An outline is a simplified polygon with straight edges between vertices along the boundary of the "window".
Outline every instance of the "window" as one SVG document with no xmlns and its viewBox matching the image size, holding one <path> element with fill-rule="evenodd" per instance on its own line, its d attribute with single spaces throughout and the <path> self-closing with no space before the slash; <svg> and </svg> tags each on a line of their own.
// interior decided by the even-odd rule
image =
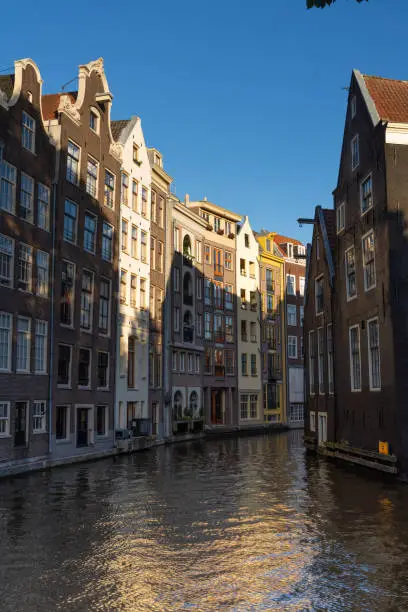
<svg viewBox="0 0 408 612">
<path fill-rule="evenodd" d="M 315 395 L 315 366 L 316 358 L 315 335 L 315 331 L 310 331 L 309 334 L 309 387 L 310 395 Z"/>
<path fill-rule="evenodd" d="M 17 317 L 17 347 L 16 368 L 16 372 L 26 373 L 30 371 L 30 359 L 31 337 L 31 320 L 24 317 Z"/>
<path fill-rule="evenodd" d="M 158 240 L 157 243 L 157 248 L 156 267 L 157 271 L 162 272 L 163 272 L 163 244 L 162 242 Z"/>
<path fill-rule="evenodd" d="M 38 227 L 47 231 L 49 230 L 49 215 L 50 193 L 50 189 L 42 184 L 38 182 L 38 188 L 37 211 L 37 223 Z"/>
<path fill-rule="evenodd" d="M 212 374 L 212 349 L 210 348 L 205 348 L 204 357 L 204 374 Z"/>
<path fill-rule="evenodd" d="M 113 253 L 113 234 L 114 228 L 106 222 L 103 222 L 102 233 L 102 259 L 109 262 L 112 261 Z"/>
<path fill-rule="evenodd" d="M 256 375 L 257 377 L 257 361 L 256 354 L 251 354 L 251 376 L 255 377 Z"/>
<path fill-rule="evenodd" d="M 78 373 L 78 386 L 83 387 L 89 388 L 91 384 L 91 350 L 88 348 L 79 348 Z"/>
<path fill-rule="evenodd" d="M 362 215 L 370 209 L 372 208 L 373 204 L 372 174 L 370 174 L 361 184 L 360 190 L 361 212 Z"/>
<path fill-rule="evenodd" d="M 33 153 L 35 152 L 35 134 L 36 124 L 34 119 L 24 111 L 22 113 L 22 146 L 27 150 Z"/>
<path fill-rule="evenodd" d="M 216 282 L 214 282 L 214 307 L 217 309 L 222 309 L 223 307 L 223 290 L 222 283 Z"/>
<path fill-rule="evenodd" d="M 310 419 L 310 430 L 311 432 L 315 432 L 316 430 L 316 416 L 314 411 L 312 411 L 309 413 Z"/>
<path fill-rule="evenodd" d="M 44 297 L 48 297 L 48 287 L 49 271 L 48 254 L 41 251 L 37 251 L 36 255 L 37 271 L 37 278 L 36 295 Z"/>
<path fill-rule="evenodd" d="M 293 359 L 297 359 L 298 355 L 297 346 L 297 337 L 295 336 L 288 336 L 288 358 Z"/>
<path fill-rule="evenodd" d="M 178 352 L 176 351 L 172 351 L 172 371 L 175 371 L 175 373 L 178 369 Z"/>
<path fill-rule="evenodd" d="M 56 440 L 59 441 L 68 439 L 70 431 L 69 422 L 70 411 L 68 406 L 56 406 Z"/>
<path fill-rule="evenodd" d="M 269 315 L 270 315 L 274 312 L 273 295 L 269 293 L 266 296 L 266 310 Z"/>
<path fill-rule="evenodd" d="M 175 307 L 174 310 L 174 330 L 175 332 L 179 332 L 180 330 L 180 309 L 179 307 Z"/>
<path fill-rule="evenodd" d="M 148 195 L 148 191 L 146 187 L 142 186 L 142 206 L 141 213 L 143 216 L 147 216 L 147 209 Z"/>
<path fill-rule="evenodd" d="M 304 323 L 304 306 L 300 306 L 300 326 L 303 327 Z"/>
<path fill-rule="evenodd" d="M 175 292 L 179 292 L 180 290 L 180 269 L 175 267 L 174 269 L 173 267 L 173 289 Z"/>
<path fill-rule="evenodd" d="M 98 162 L 92 158 L 88 156 L 87 165 L 86 192 L 96 199 L 97 193 L 98 169 Z"/>
<path fill-rule="evenodd" d="M 33 433 L 42 433 L 46 432 L 46 401 L 39 401 L 35 400 L 33 403 L 33 410 L 32 414 L 33 424 Z"/>
<path fill-rule="evenodd" d="M 246 310 L 245 309 L 247 308 L 246 299 L 246 291 L 244 288 L 240 290 L 241 310 L 242 309 Z"/>
<path fill-rule="evenodd" d="M 10 313 L 0 312 L 0 371 L 6 372 L 11 370 L 11 358 L 12 336 L 12 316 Z"/>
<path fill-rule="evenodd" d="M 232 238 L 233 236 L 233 226 L 231 222 L 227 221 L 225 221 L 225 232 L 228 237 Z M 232 237 L 231 235 L 232 233 Z"/>
<path fill-rule="evenodd" d="M 141 278 L 140 281 L 140 308 L 144 310 L 147 306 L 146 295 L 146 279 Z"/>
<path fill-rule="evenodd" d="M 288 304 L 287 307 L 287 325 L 290 326 L 297 326 L 297 309 L 296 305 Z"/>
<path fill-rule="evenodd" d="M 305 280 L 305 278 L 303 277 L 299 277 L 299 294 L 300 296 L 304 296 Z"/>
<path fill-rule="evenodd" d="M 139 147 L 138 145 L 134 143 L 133 146 L 133 162 L 137 164 L 141 163 L 140 162 L 139 159 Z"/>
<path fill-rule="evenodd" d="M 257 325 L 255 322 L 251 322 L 250 325 L 250 338 L 251 342 L 256 342 L 257 340 L 257 334 L 256 329 Z"/>
<path fill-rule="evenodd" d="M 84 249 L 90 253 L 95 254 L 96 240 L 96 236 L 97 220 L 96 216 L 86 211 L 84 222 Z"/>
<path fill-rule="evenodd" d="M 221 219 L 217 217 L 214 217 L 214 231 L 216 231 L 216 232 L 221 230 Z"/>
<path fill-rule="evenodd" d="M 338 206 L 336 210 L 336 221 L 337 233 L 339 233 L 344 230 L 345 226 L 345 203 L 343 202 L 338 205 Z"/>
<path fill-rule="evenodd" d="M 35 325 L 35 342 L 34 365 L 34 372 L 37 374 L 47 374 L 47 348 L 48 326 L 48 322 L 41 320 L 36 320 Z"/>
<path fill-rule="evenodd" d="M 204 279 L 204 301 L 205 305 L 211 305 L 212 303 L 212 284 L 211 280 L 207 279 Z"/>
<path fill-rule="evenodd" d="M 194 358 L 193 354 L 189 353 L 188 354 L 188 373 L 193 373 L 194 371 Z"/>
<path fill-rule="evenodd" d="M 127 298 L 127 271 L 122 269 L 121 268 L 120 275 L 120 303 L 122 304 L 126 304 Z"/>
<path fill-rule="evenodd" d="M 77 222 L 78 208 L 76 204 L 71 201 L 67 199 L 65 200 L 64 221 L 64 225 L 63 234 L 64 240 L 71 243 L 76 244 L 77 238 Z"/>
<path fill-rule="evenodd" d="M 224 351 L 221 349 L 215 349 L 214 352 L 214 375 L 217 377 L 223 377 L 225 376 L 224 355 Z"/>
<path fill-rule="evenodd" d="M 211 264 L 211 250 L 209 245 L 204 245 L 204 262 L 207 264 Z"/>
<path fill-rule="evenodd" d="M 225 269 L 228 270 L 232 270 L 232 253 L 227 251 L 225 251 L 224 255 L 225 265 Z"/>
<path fill-rule="evenodd" d="M 319 390 L 319 394 L 324 394 L 324 357 L 325 353 L 324 346 L 324 339 L 323 328 L 318 328 L 317 332 L 318 350 L 318 372 Z"/>
<path fill-rule="evenodd" d="M 93 273 L 88 271 L 84 269 L 82 273 L 81 303 L 80 318 L 80 325 L 81 329 L 85 330 L 90 331 L 92 327 L 92 320 L 93 298 L 93 286 L 94 282 Z"/>
<path fill-rule="evenodd" d="M 212 340 L 212 317 L 211 313 L 205 312 L 204 315 L 204 336 L 206 340 Z"/>
<path fill-rule="evenodd" d="M 271 241 L 272 240 L 268 239 L 266 241 L 266 249 L 269 253 L 271 250 Z"/>
<path fill-rule="evenodd" d="M 174 226 L 173 232 L 174 251 L 180 252 L 180 232 L 179 228 L 175 227 Z"/>
<path fill-rule="evenodd" d="M 244 241 L 246 249 L 247 248 L 249 248 L 250 244 L 249 238 L 249 234 L 245 234 L 244 237 Z"/>
<path fill-rule="evenodd" d="M 248 401 L 249 397 L 248 394 L 241 394 L 240 399 L 240 416 L 241 420 L 244 420 L 248 419 L 248 413 L 249 415 L 248 408 Z"/>
<path fill-rule="evenodd" d="M 320 314 L 323 312 L 324 304 L 324 298 L 323 287 L 324 277 L 320 277 L 316 279 L 315 280 L 315 309 L 316 315 Z"/>
<path fill-rule="evenodd" d="M 121 204 L 124 205 L 128 206 L 129 176 L 125 172 L 121 172 Z"/>
<path fill-rule="evenodd" d="M 162 229 L 164 226 L 164 199 L 161 197 L 159 197 L 159 206 L 157 218 L 157 223 Z"/>
<path fill-rule="evenodd" d="M 352 170 L 355 170 L 359 165 L 359 136 L 357 135 L 352 139 L 351 144 L 351 160 Z"/>
<path fill-rule="evenodd" d="M 351 391 L 361 391 L 361 371 L 360 348 L 360 332 L 359 327 L 360 326 L 356 325 L 349 328 L 350 357 Z"/>
<path fill-rule="evenodd" d="M 374 232 L 372 229 L 367 235 L 363 236 L 362 241 L 363 262 L 364 278 L 364 288 L 366 292 L 376 286 L 375 254 L 374 237 Z"/>
<path fill-rule="evenodd" d="M 200 357 L 199 355 L 195 355 L 195 371 L 198 375 L 200 372 Z"/>
<path fill-rule="evenodd" d="M 202 298 L 202 279 L 199 277 L 197 277 L 196 280 L 196 295 L 197 299 L 201 300 Z"/>
<path fill-rule="evenodd" d="M 265 273 L 266 281 L 266 287 L 267 291 L 271 292 L 275 291 L 274 290 L 273 271 L 270 269 L 266 269 Z"/>
<path fill-rule="evenodd" d="M 255 263 L 253 262 L 249 262 L 249 274 L 250 278 L 255 278 Z"/>
<path fill-rule="evenodd" d="M 232 285 L 225 285 L 224 290 L 225 309 L 228 310 L 233 310 L 233 289 Z"/>
<path fill-rule="evenodd" d="M 218 249 L 214 249 L 213 253 L 214 263 L 214 273 L 219 276 L 219 275 L 223 275 L 223 266 L 222 264 L 223 254 L 222 250 Z"/>
<path fill-rule="evenodd" d="M 184 372 L 185 370 L 185 354 L 184 352 L 180 352 L 180 372 Z"/>
<path fill-rule="evenodd" d="M 230 343 L 234 342 L 234 330 L 233 317 L 231 316 L 225 316 L 225 326 L 226 342 L 230 342 Z"/>
<path fill-rule="evenodd" d="M 258 416 L 258 395 L 256 394 L 251 394 L 250 397 L 250 418 L 255 420 Z"/>
<path fill-rule="evenodd" d="M 4 210 L 11 213 L 15 213 L 16 185 L 16 177 L 17 175 L 16 168 L 3 160 L 0 165 L 1 176 L 0 193 L 0 209 Z"/>
<path fill-rule="evenodd" d="M 121 228 L 121 250 L 125 252 L 127 252 L 128 248 L 128 221 L 124 219 L 122 219 Z"/>
<path fill-rule="evenodd" d="M 114 196 L 115 178 L 113 174 L 105 168 L 104 192 L 104 205 L 112 209 L 114 208 Z"/>
<path fill-rule="evenodd" d="M 235 366 L 234 355 L 235 355 L 234 351 L 230 349 L 225 349 L 225 353 L 226 375 L 234 375 L 235 371 Z"/>
<path fill-rule="evenodd" d="M 380 358 L 379 333 L 379 322 L 377 318 L 367 321 L 368 339 L 369 369 L 369 378 L 370 390 L 381 390 Z"/>
<path fill-rule="evenodd" d="M 108 380 L 109 358 L 109 354 L 106 352 L 98 351 L 97 364 L 97 388 L 108 388 Z"/>
<path fill-rule="evenodd" d="M 202 257 L 202 245 L 201 241 L 196 241 L 195 245 L 196 261 L 197 263 L 201 263 Z"/>
<path fill-rule="evenodd" d="M 89 118 L 89 125 L 90 129 L 97 133 L 99 132 L 98 126 L 99 122 L 99 117 L 97 113 L 91 109 L 90 111 Z"/>
<path fill-rule="evenodd" d="M 293 258 L 293 244 L 291 243 L 287 243 L 287 255 L 289 258 Z"/>
<path fill-rule="evenodd" d="M 9 436 L 10 432 L 10 403 L 1 401 L 0 404 L 0 437 L 5 437 Z"/>
<path fill-rule="evenodd" d="M 354 94 L 351 99 L 351 118 L 354 118 L 356 114 L 356 97 Z"/>
<path fill-rule="evenodd" d="M 0 286 L 9 287 L 13 287 L 14 275 L 14 240 L 0 233 Z"/>
<path fill-rule="evenodd" d="M 136 308 L 137 304 L 137 276 L 133 274 L 131 274 L 130 291 L 130 306 L 134 308 Z"/>
<path fill-rule="evenodd" d="M 223 343 L 225 339 L 224 328 L 223 316 L 219 314 L 215 314 L 214 317 L 214 332 L 215 338 L 214 338 L 216 343 Z"/>
<path fill-rule="evenodd" d="M 241 340 L 242 342 L 246 342 L 248 341 L 247 330 L 247 321 L 245 320 L 241 320 Z"/>
<path fill-rule="evenodd" d="M 71 381 L 71 365 L 72 347 L 67 345 L 59 345 L 58 350 L 58 362 L 57 383 L 59 386 L 70 387 Z"/>
<path fill-rule="evenodd" d="M 203 328 L 203 315 L 199 313 L 196 316 L 196 324 L 197 336 L 201 337 L 202 336 Z"/>
<path fill-rule="evenodd" d="M 242 376 L 246 376 L 248 375 L 247 364 L 247 355 L 246 353 L 242 353 L 241 356 L 241 372 Z"/>
<path fill-rule="evenodd" d="M 78 185 L 79 183 L 79 178 L 80 174 L 79 171 L 80 149 L 78 146 L 71 141 L 68 141 L 67 160 L 67 164 L 66 179 L 73 184 Z"/>
<path fill-rule="evenodd" d="M 288 296 L 289 295 L 296 295 L 296 279 L 294 275 L 287 274 L 287 282 L 286 287 Z"/>
<path fill-rule="evenodd" d="M 62 261 L 61 268 L 61 288 L 60 311 L 60 318 L 61 324 L 72 326 L 73 324 L 74 303 L 75 295 L 75 267 L 73 263 L 65 261 Z"/>
<path fill-rule="evenodd" d="M 257 295 L 255 291 L 250 291 L 250 306 L 252 311 L 256 311 L 257 309 Z"/>
<path fill-rule="evenodd" d="M 334 356 L 333 333 L 333 327 L 331 323 L 327 325 L 327 343 L 328 365 L 328 388 L 329 394 L 334 394 Z"/>
<path fill-rule="evenodd" d="M 153 191 L 151 191 L 151 213 L 150 217 L 151 221 L 156 222 L 156 193 Z"/>
<path fill-rule="evenodd" d="M 32 290 L 32 247 L 28 246 L 24 244 L 20 244 L 19 250 L 18 267 L 18 289 L 29 292 L 33 291 Z"/>
<path fill-rule="evenodd" d="M 136 338 L 133 336 L 129 336 L 128 339 L 127 362 L 127 369 L 128 379 L 127 383 L 129 388 L 136 388 Z"/>
<path fill-rule="evenodd" d="M 141 260 L 143 263 L 147 263 L 147 233 L 142 230 L 141 231 Z"/>
<path fill-rule="evenodd" d="M 240 272 L 241 276 L 246 276 L 246 260 L 241 258 L 240 261 Z"/>
<path fill-rule="evenodd" d="M 133 211 L 137 212 L 138 210 L 138 183 L 137 181 L 133 179 L 132 182 L 132 207 Z"/>
<path fill-rule="evenodd" d="M 108 427 L 108 406 L 104 405 L 96 405 L 97 419 L 97 428 L 96 432 L 98 436 L 103 436 L 107 435 Z"/>
<path fill-rule="evenodd" d="M 100 283 L 99 310 L 99 333 L 106 335 L 109 333 L 110 315 L 110 282 L 106 279 L 101 278 Z"/>
<path fill-rule="evenodd" d="M 30 223 L 33 223 L 34 213 L 34 179 L 22 172 L 21 175 L 20 205 L 19 213 L 21 218 L 25 220 Z"/>
<path fill-rule="evenodd" d="M 138 241 L 137 226 L 133 225 L 132 224 L 131 235 L 131 255 L 134 259 L 138 257 Z"/>
</svg>

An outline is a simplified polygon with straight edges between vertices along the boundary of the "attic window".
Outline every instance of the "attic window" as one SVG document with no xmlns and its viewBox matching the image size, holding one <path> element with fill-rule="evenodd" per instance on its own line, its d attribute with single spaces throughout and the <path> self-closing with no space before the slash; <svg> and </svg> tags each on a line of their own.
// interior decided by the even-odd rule
<svg viewBox="0 0 408 612">
<path fill-rule="evenodd" d="M 354 118 L 356 114 L 356 96 L 353 96 L 351 99 L 351 118 Z"/>
<path fill-rule="evenodd" d="M 269 253 L 271 250 L 271 243 L 270 239 L 267 239 L 266 242 L 266 249 Z"/>
<path fill-rule="evenodd" d="M 250 244 L 249 239 L 249 234 L 245 234 L 245 247 L 249 248 Z"/>
<path fill-rule="evenodd" d="M 139 146 L 135 144 L 133 144 L 133 159 L 134 163 L 139 164 L 141 163 L 139 157 Z"/>
<path fill-rule="evenodd" d="M 100 132 L 99 131 L 99 124 L 98 120 L 99 120 L 98 114 L 94 111 L 90 109 L 89 121 L 89 125 L 90 129 L 96 133 Z"/>
<path fill-rule="evenodd" d="M 27 91 L 27 98 L 30 103 L 32 103 L 32 99 L 33 99 L 31 91 Z"/>
<path fill-rule="evenodd" d="M 156 154 L 155 155 L 155 160 L 154 158 L 155 164 L 156 164 L 160 167 L 162 167 L 162 159 L 160 155 Z"/>
<path fill-rule="evenodd" d="M 293 258 L 293 244 L 291 243 L 287 243 L 287 255 L 289 258 Z"/>
</svg>

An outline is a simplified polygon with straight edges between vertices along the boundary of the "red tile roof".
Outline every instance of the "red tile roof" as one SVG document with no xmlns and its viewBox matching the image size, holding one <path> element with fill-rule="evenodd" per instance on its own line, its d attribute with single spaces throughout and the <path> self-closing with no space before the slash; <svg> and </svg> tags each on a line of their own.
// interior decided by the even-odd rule
<svg viewBox="0 0 408 612">
<path fill-rule="evenodd" d="M 73 103 L 76 101 L 77 95 L 78 92 L 62 92 L 64 93 L 53 94 L 49 94 L 42 96 L 42 112 L 44 120 L 51 120 L 57 118 L 57 111 L 60 101 L 60 97 L 63 95 L 68 95 Z"/>
<path fill-rule="evenodd" d="M 278 245 L 282 245 L 287 243 L 291 243 L 297 245 L 303 245 L 303 243 L 296 239 L 276 234 L 274 238 L 274 240 Z"/>
<path fill-rule="evenodd" d="M 399 123 L 408 123 L 408 81 L 388 79 L 374 76 L 363 75 L 363 77 L 369 93 L 376 107 L 378 113 L 381 119 Z"/>
</svg>

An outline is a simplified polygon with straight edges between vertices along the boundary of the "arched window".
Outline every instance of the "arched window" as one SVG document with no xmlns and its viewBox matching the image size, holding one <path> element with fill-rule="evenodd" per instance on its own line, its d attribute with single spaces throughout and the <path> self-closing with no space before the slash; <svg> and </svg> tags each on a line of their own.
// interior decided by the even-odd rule
<svg viewBox="0 0 408 612">
<path fill-rule="evenodd" d="M 184 342 L 189 342 L 189 343 L 193 342 L 193 321 L 191 311 L 187 310 L 184 315 L 183 320 L 183 338 Z"/>
<path fill-rule="evenodd" d="M 191 257 L 192 255 L 192 249 L 191 240 L 189 235 L 185 235 L 184 239 L 183 240 L 183 255 L 187 257 Z"/>
<path fill-rule="evenodd" d="M 173 421 L 177 421 L 182 419 L 182 395 L 180 391 L 176 391 L 174 395 L 173 402 Z"/>
<path fill-rule="evenodd" d="M 190 395 L 189 406 L 189 412 L 191 417 L 195 417 L 198 416 L 198 395 L 196 391 L 192 391 Z"/>
<path fill-rule="evenodd" d="M 184 274 L 183 281 L 183 300 L 184 304 L 191 305 L 193 304 L 193 288 L 192 277 L 189 271 Z"/>
</svg>

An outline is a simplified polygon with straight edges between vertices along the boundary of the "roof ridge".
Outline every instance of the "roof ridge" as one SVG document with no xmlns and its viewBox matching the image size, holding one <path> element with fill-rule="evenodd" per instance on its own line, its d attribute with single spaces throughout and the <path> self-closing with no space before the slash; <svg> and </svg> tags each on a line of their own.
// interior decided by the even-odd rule
<svg viewBox="0 0 408 612">
<path fill-rule="evenodd" d="M 372 75 L 364 74 L 365 73 L 362 74 L 363 78 L 368 78 L 380 80 L 396 82 L 404 83 L 408 83 L 408 80 L 398 79 L 393 78 L 389 77 L 384 77 L 376 75 Z"/>
</svg>

